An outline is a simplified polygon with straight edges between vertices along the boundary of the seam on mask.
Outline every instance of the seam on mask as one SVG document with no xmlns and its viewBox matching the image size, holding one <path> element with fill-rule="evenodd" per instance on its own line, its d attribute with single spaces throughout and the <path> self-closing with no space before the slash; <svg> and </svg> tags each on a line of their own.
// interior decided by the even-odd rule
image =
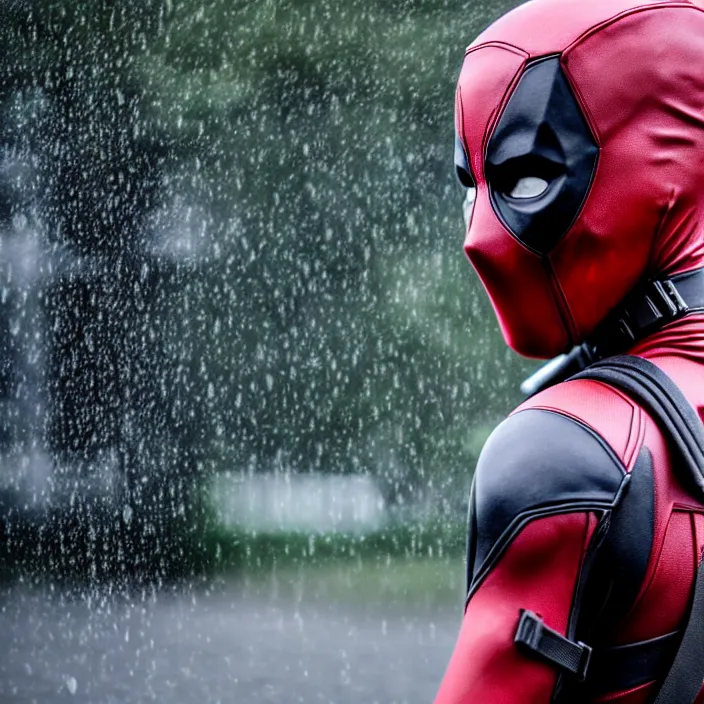
<svg viewBox="0 0 704 704">
<path fill-rule="evenodd" d="M 492 40 L 476 46 L 469 45 L 465 51 L 465 58 L 470 54 L 483 48 L 491 47 L 504 49 L 523 57 L 529 58 L 529 54 L 524 50 L 510 43 L 497 40 Z"/>
<path fill-rule="evenodd" d="M 482 143 L 482 162 L 485 166 L 488 147 L 489 143 L 501 116 L 505 110 L 508 102 L 513 94 L 525 70 L 529 55 L 522 51 L 523 62 L 516 72 L 506 89 L 497 107 L 493 112 L 485 130 Z M 483 169 L 484 180 L 486 181 L 486 176 L 485 169 Z"/>
<path fill-rule="evenodd" d="M 592 113 L 583 94 L 569 68 L 569 56 L 565 51 L 561 57 L 561 66 L 567 82 L 575 97 L 587 123 L 591 133 L 597 144 L 600 154 L 602 146 L 602 137 L 598 129 L 598 125 Z"/>
<path fill-rule="evenodd" d="M 646 266 L 646 274 L 649 277 L 662 273 L 665 273 L 655 269 L 654 264 L 654 259 L 656 243 L 659 241 L 665 229 L 666 220 L 673 209 L 677 199 L 676 188 L 672 185 L 667 202 L 663 209 L 662 215 L 655 230 L 650 244 Z"/>
<path fill-rule="evenodd" d="M 542 257 L 543 265 L 548 275 L 551 285 L 552 296 L 563 324 L 564 328 L 568 335 L 569 340 L 568 344 L 568 348 L 574 345 L 579 335 L 574 318 L 566 297 L 550 259 L 549 255 Z"/>
<path fill-rule="evenodd" d="M 570 44 L 563 52 L 566 55 L 579 45 L 605 28 L 627 17 L 652 10 L 665 9 L 693 9 L 701 12 L 703 10 L 689 2 L 662 2 L 657 4 L 643 5 L 628 9 L 592 27 L 587 30 Z"/>
</svg>

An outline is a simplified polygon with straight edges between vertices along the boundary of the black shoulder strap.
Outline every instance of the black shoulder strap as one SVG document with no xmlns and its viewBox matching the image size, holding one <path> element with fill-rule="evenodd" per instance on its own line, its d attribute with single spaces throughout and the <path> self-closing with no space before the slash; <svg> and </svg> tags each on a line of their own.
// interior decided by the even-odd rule
<svg viewBox="0 0 704 704">
<path fill-rule="evenodd" d="M 682 457 L 686 474 L 682 478 L 698 500 L 704 501 L 704 429 L 697 413 L 677 386 L 663 371 L 647 360 L 637 357 L 624 355 L 608 358 L 592 365 L 572 379 L 587 378 L 602 381 L 621 390 L 647 411 L 659 425 L 664 433 L 671 438 Z"/>
<path fill-rule="evenodd" d="M 674 445 L 683 460 L 683 479 L 699 501 L 704 501 L 704 429 L 697 413 L 674 382 L 658 367 L 644 359 L 631 356 L 617 356 L 596 363 L 572 379 L 586 378 L 601 381 L 622 391 L 647 411 Z M 704 561 L 697 574 L 691 609 L 681 642 L 670 670 L 653 704 L 694 704 L 704 680 Z"/>
</svg>

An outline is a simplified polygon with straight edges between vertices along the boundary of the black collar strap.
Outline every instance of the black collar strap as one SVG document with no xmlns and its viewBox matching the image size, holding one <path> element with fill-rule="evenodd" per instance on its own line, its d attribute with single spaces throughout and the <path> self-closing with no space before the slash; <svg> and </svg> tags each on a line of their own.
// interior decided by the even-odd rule
<svg viewBox="0 0 704 704">
<path fill-rule="evenodd" d="M 523 382 L 520 390 L 529 397 L 550 386 L 565 380 L 601 359 L 626 352 L 638 341 L 657 331 L 666 325 L 690 313 L 704 310 L 704 268 L 669 277 L 658 278 L 638 287 L 599 325 L 591 339 L 567 353 L 551 360 Z"/>
<path fill-rule="evenodd" d="M 696 269 L 673 277 L 656 279 L 636 288 L 598 327 L 588 344 L 596 354 L 596 358 L 604 358 L 626 351 L 638 341 L 691 312 L 704 309 L 704 269 Z"/>
</svg>

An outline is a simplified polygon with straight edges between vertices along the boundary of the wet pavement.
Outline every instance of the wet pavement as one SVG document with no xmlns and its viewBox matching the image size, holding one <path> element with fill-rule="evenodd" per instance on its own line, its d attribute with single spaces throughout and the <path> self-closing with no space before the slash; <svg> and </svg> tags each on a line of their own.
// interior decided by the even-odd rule
<svg viewBox="0 0 704 704">
<path fill-rule="evenodd" d="M 453 646 L 459 624 L 457 604 L 436 606 L 389 603 L 367 604 L 273 594 L 269 591 L 222 584 L 172 593 L 152 591 L 114 597 L 103 591 L 71 595 L 46 588 L 4 587 L 0 594 L 0 704 L 127 704 L 156 701 L 172 704 L 265 703 L 391 704 L 431 702 Z"/>
</svg>

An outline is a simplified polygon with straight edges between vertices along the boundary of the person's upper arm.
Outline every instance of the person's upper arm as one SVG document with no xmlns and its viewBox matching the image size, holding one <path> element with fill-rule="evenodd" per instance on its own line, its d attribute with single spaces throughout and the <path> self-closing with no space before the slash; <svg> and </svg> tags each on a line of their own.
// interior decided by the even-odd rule
<svg viewBox="0 0 704 704">
<path fill-rule="evenodd" d="M 465 617 L 455 649 L 435 704 L 456 704 L 486 702 L 497 704 L 551 703 L 558 677 L 558 668 L 520 650 L 513 642 L 522 609 L 541 615 L 546 625 L 572 639 L 580 584 L 586 579 L 584 566 L 600 521 L 613 506 L 625 476 L 625 469 L 614 453 L 593 431 L 572 418 L 548 411 L 529 409 L 511 416 L 494 431 L 479 458 L 471 495 L 468 552 L 468 593 Z"/>
</svg>

